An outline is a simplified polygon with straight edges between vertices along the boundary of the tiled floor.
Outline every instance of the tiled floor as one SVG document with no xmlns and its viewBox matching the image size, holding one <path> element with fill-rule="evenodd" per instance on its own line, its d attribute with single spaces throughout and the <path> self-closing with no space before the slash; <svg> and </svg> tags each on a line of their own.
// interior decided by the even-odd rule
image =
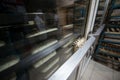
<svg viewBox="0 0 120 80">
<path fill-rule="evenodd" d="M 120 80 L 120 72 L 118 72 L 112 69 L 101 64 L 91 60 L 89 65 L 88 66 L 88 67 L 83 76 L 81 80 Z"/>
</svg>

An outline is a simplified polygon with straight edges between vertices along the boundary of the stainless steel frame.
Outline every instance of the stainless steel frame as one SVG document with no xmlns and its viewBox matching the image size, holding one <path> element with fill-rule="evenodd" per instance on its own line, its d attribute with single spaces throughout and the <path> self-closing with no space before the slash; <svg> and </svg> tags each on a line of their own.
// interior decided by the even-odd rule
<svg viewBox="0 0 120 80">
<path fill-rule="evenodd" d="M 77 69 L 79 68 L 78 73 L 77 80 L 79 79 L 79 76 L 81 76 L 81 70 L 83 72 L 84 69 L 86 65 L 85 63 L 90 59 L 91 55 L 88 55 L 91 53 L 88 53 L 88 51 L 91 47 L 93 44 L 95 40 L 95 37 L 91 36 L 93 37 L 90 37 L 83 47 L 78 50 L 69 60 L 64 63 L 65 64 L 61 66 L 49 79 L 50 80 L 69 80 L 67 79 L 71 80 L 75 80 L 73 79 L 69 79 L 69 78 L 72 73 L 73 72 Z M 86 59 L 87 58 L 89 59 Z"/>
<path fill-rule="evenodd" d="M 100 27 L 103 23 L 105 18 L 108 8 L 110 1 L 111 0 L 106 0 L 105 3 L 104 7 L 105 5 L 104 10 L 104 12 L 101 20 L 102 20 L 100 24 Z"/>
<path fill-rule="evenodd" d="M 90 7 L 89 8 L 88 19 L 87 17 L 88 21 L 87 19 L 86 32 L 85 37 L 87 38 L 89 34 L 89 32 L 91 32 L 93 28 L 94 25 L 92 24 L 94 24 L 96 15 L 99 2 L 99 0 L 91 0 Z"/>
<path fill-rule="evenodd" d="M 74 53 L 74 55 L 70 58 L 56 71 L 48 80 L 80 80 L 86 69 L 88 65 L 90 60 L 91 60 L 92 55 L 94 52 L 95 47 L 97 42 L 97 39 L 100 35 L 103 29 L 104 29 L 104 25 L 102 25 L 95 34 L 92 34 L 88 40 L 86 42 L 83 47 L 78 50 L 78 51 Z"/>
<path fill-rule="evenodd" d="M 93 31 L 95 20 L 98 8 L 99 2 L 99 0 L 96 0 L 96 2 L 94 8 L 93 19 L 91 25 L 91 33 Z"/>
</svg>

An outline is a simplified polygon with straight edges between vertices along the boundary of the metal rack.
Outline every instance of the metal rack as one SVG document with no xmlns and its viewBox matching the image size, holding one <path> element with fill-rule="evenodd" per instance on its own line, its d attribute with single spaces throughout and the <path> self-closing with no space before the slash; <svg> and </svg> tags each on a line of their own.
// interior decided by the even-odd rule
<svg viewBox="0 0 120 80">
<path fill-rule="evenodd" d="M 85 26 L 87 15 L 88 9 L 89 1 L 83 0 L 82 1 L 76 0 L 74 3 L 74 14 L 73 12 L 74 16 L 73 21 L 74 29 L 74 33 L 79 34 L 82 38 L 85 34 L 85 31 L 86 27 L 85 29 L 86 24 Z"/>
<path fill-rule="evenodd" d="M 100 26 L 103 24 L 104 24 L 105 17 L 108 9 L 108 7 L 110 0 L 100 0 L 99 3 L 97 14 L 95 23 L 94 28 L 94 32 L 96 32 L 96 31 L 99 27 Z"/>
<path fill-rule="evenodd" d="M 0 76 L 2 80 L 8 80 L 12 78 L 18 80 L 37 80 L 37 79 L 41 80 L 45 80 L 49 78 L 60 66 L 74 54 L 74 52 L 73 47 L 74 49 L 73 43 L 75 40 L 79 35 L 78 34 L 74 34 L 73 29 L 74 28 L 73 24 L 69 25 L 63 26 L 62 27 L 55 24 L 54 26 L 54 14 L 49 13 L 52 15 L 52 20 L 51 17 L 46 12 L 45 14 L 41 12 L 37 12 L 33 13 L 26 13 L 22 14 L 20 13 L 11 14 L 7 13 L 5 14 L 0 14 L 0 22 L 1 20 L 0 27 L 0 37 L 1 35 L 0 42 L 0 52 L 3 54 L 0 54 L 0 68 L 6 66 L 6 65 L 8 66 L 3 69 L 0 69 Z M 42 23 L 37 23 L 36 21 L 38 20 Z M 14 61 L 14 64 L 10 65 L 7 64 L 13 63 Z M 9 4 L 13 5 L 16 3 L 11 4 L 12 3 L 7 3 Z M 49 21 L 53 23 L 48 24 Z M 6 76 L 7 74 L 7 78 Z"/>
<path fill-rule="evenodd" d="M 109 6 L 107 15 L 106 20 L 107 21 L 106 24 L 105 28 L 102 33 L 99 41 L 97 49 L 95 55 L 95 59 L 98 60 L 99 60 L 105 63 L 110 66 L 110 64 L 112 68 L 119 70 L 120 66 L 120 49 L 119 51 L 120 45 L 120 32 L 119 19 L 119 15 L 117 15 L 115 11 L 116 9 L 120 9 L 118 5 L 118 4 L 120 5 L 117 1 L 118 0 L 112 0 Z M 116 12 L 119 13 L 119 12 L 120 11 Z M 117 5 L 115 4 L 118 3 Z"/>
<path fill-rule="evenodd" d="M 1 79 L 6 80 L 6 74 L 7 76 L 8 74 L 7 79 L 10 78 L 9 79 L 15 76 L 15 78 L 21 80 L 21 79 L 30 80 L 28 79 L 33 80 L 30 76 L 31 76 L 35 75 L 35 73 L 35 72 L 44 70 L 44 73 L 40 72 L 36 73 L 37 74 L 41 75 L 41 76 L 38 77 L 42 80 L 49 77 L 51 75 L 73 54 L 73 48 L 72 50 L 74 40 L 79 36 L 74 34 L 64 37 L 61 37 L 59 30 L 61 30 L 61 28 L 55 25 L 56 26 L 51 27 L 47 26 L 46 28 L 45 23 L 45 22 L 41 25 L 44 27 L 39 27 L 36 25 L 35 18 L 37 14 L 39 16 L 44 20 L 45 17 L 43 13 L 29 13 L 25 14 L 22 14 L 22 15 L 21 19 L 23 20 L 21 23 L 21 20 L 16 22 L 15 19 L 19 18 L 20 17 L 19 15 L 14 19 L 12 20 L 12 17 L 9 17 L 12 21 L 12 22 L 5 21 L 9 23 L 9 24 L 1 24 L 0 29 L 0 36 L 1 34 L 0 43 L 0 51 L 4 54 L 0 54 L 0 63 L 1 61 L 4 62 L 0 64 L 0 75 Z M 64 32 L 65 32 L 67 28 L 71 28 L 69 27 L 65 27 L 63 28 Z M 6 69 L 2 69 L 2 67 L 6 66 L 7 65 Z M 10 65 L 8 65 L 12 62 L 13 63 L 14 61 L 14 64 Z M 7 20 L 8 17 L 6 17 L 6 21 Z M 47 65 L 48 67 L 43 67 Z M 5 15 L 9 15 L 11 14 L 7 14 Z M 67 50 L 65 49 L 69 50 L 69 51 L 65 51 Z M 44 62 L 43 64 L 42 62 L 43 60 Z M 42 67 L 40 65 L 41 62 Z M 37 78 L 37 76 L 36 74 L 36 78 Z M 62 53 L 65 52 L 67 53 Z M 14 16 L 13 14 L 12 16 Z M 25 19 L 24 17 L 25 15 Z M 6 62 L 6 64 L 4 63 Z M 51 64 L 48 64 L 49 63 Z M 51 66 L 52 65 L 54 66 Z"/>
</svg>

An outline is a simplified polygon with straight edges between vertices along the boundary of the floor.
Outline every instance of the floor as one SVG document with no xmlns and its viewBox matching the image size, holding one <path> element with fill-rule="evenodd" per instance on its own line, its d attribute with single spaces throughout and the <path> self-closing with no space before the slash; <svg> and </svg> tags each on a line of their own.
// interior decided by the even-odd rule
<svg viewBox="0 0 120 80">
<path fill-rule="evenodd" d="M 101 64 L 91 60 L 89 65 L 88 66 L 88 67 L 83 76 L 81 79 L 82 80 L 120 80 L 120 72 L 118 72 L 112 69 Z"/>
</svg>

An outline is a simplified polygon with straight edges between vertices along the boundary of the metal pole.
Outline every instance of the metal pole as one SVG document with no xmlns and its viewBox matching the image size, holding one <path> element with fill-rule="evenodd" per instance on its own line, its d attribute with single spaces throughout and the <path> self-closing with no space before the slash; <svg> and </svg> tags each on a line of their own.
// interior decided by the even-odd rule
<svg viewBox="0 0 120 80">
<path fill-rule="evenodd" d="M 91 25 L 91 33 L 93 31 L 95 20 L 98 8 L 99 2 L 99 0 L 96 0 L 95 7 L 93 15 L 93 19 Z"/>
<path fill-rule="evenodd" d="M 89 10 L 87 21 L 86 30 L 85 38 L 87 39 L 89 33 L 92 26 L 94 14 L 94 12 L 96 8 L 96 2 L 99 0 L 91 0 Z"/>
<path fill-rule="evenodd" d="M 108 8 L 110 1 L 111 0 L 106 0 L 104 7 L 105 5 L 104 10 L 104 11 L 100 25 L 100 27 L 103 23 L 105 19 L 105 18 Z"/>
</svg>

